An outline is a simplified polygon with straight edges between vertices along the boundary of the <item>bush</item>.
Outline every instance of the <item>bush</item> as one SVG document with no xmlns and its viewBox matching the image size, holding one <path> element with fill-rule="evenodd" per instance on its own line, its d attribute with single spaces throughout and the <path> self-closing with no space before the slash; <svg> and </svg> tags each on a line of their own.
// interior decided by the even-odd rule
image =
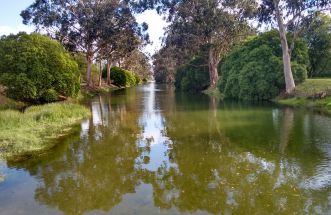
<svg viewBox="0 0 331 215">
<path fill-rule="evenodd" d="M 35 33 L 29 35 L 25 33 L 20 33 L 16 35 L 4 36 L 0 39 L 0 82 L 5 88 L 5 92 L 7 96 L 16 100 L 34 103 L 50 102 L 59 100 L 59 95 L 66 97 L 73 97 L 78 94 L 80 87 L 79 78 L 80 76 L 77 64 L 65 50 L 60 43 L 45 36 Z"/>
<path fill-rule="evenodd" d="M 219 70 L 221 73 L 219 84 L 219 88 L 226 98 L 246 100 L 269 100 L 275 97 L 285 88 L 285 84 L 283 72 L 282 55 L 280 44 L 279 36 L 277 31 L 270 31 L 250 39 L 230 53 L 226 59 L 219 65 Z M 306 79 L 308 62 L 308 52 L 305 43 L 301 40 L 297 40 L 295 43 L 295 48 L 292 54 L 292 70 L 295 81 L 297 84 L 302 82 Z"/>
<path fill-rule="evenodd" d="M 142 81 L 142 79 L 136 74 L 134 74 L 135 80 L 135 85 L 139 85 Z"/>
<path fill-rule="evenodd" d="M 118 67 L 112 67 L 110 73 L 110 77 L 113 82 L 114 85 L 121 87 L 127 87 L 134 86 L 140 83 L 141 81 L 139 77 L 132 72 L 127 70 L 122 69 Z"/>
<path fill-rule="evenodd" d="M 208 57 L 206 51 L 202 50 L 187 64 L 182 66 L 176 71 L 175 82 L 176 89 L 178 89 L 184 91 L 196 92 L 201 91 L 207 89 L 210 83 L 209 74 L 208 61 Z"/>
</svg>

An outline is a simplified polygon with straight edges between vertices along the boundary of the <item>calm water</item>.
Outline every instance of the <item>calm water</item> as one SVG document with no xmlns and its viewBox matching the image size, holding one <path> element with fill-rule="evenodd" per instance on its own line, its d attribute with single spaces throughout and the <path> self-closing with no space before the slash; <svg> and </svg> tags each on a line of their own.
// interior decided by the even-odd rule
<svg viewBox="0 0 331 215">
<path fill-rule="evenodd" d="M 311 214 L 331 214 L 331 119 L 311 112 L 281 108 L 266 104 L 254 105 L 234 103 L 222 103 L 203 95 L 175 94 L 173 90 L 150 84 L 145 86 L 115 92 L 111 95 L 96 97 L 88 103 L 94 116 L 75 128 L 71 134 L 59 140 L 60 144 L 53 150 L 40 158 L 17 164 L 0 162 L 0 214 L 133 214 Z"/>
</svg>

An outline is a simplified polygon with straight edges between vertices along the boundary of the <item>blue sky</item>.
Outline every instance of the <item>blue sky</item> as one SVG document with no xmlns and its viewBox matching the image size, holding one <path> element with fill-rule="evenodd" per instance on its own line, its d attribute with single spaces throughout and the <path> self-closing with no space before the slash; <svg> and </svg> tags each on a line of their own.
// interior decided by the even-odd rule
<svg viewBox="0 0 331 215">
<path fill-rule="evenodd" d="M 19 14 L 23 10 L 30 5 L 33 1 L 34 0 L 0 0 L 1 5 L 0 10 L 0 35 L 12 33 L 16 33 L 19 31 L 25 31 L 29 32 L 33 31 L 34 28 L 31 26 L 26 26 L 22 24 L 22 19 Z"/>
<path fill-rule="evenodd" d="M 11 33 L 17 33 L 20 31 L 32 32 L 35 28 L 32 26 L 26 26 L 22 24 L 22 19 L 20 16 L 20 12 L 26 8 L 35 1 L 33 0 L 0 0 L 0 35 L 7 35 Z M 163 29 L 166 25 L 165 21 L 163 21 L 161 17 L 154 11 L 146 11 L 145 13 L 137 15 L 138 22 L 146 22 L 149 26 L 149 32 L 151 40 L 153 44 L 148 46 L 144 49 L 151 54 L 160 47 L 160 37 L 162 37 L 164 33 Z"/>
</svg>

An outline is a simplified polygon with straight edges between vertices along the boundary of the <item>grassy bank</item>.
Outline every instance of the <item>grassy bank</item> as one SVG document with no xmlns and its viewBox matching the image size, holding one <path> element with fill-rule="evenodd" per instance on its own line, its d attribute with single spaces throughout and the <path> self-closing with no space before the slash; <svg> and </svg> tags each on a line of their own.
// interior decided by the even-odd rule
<svg viewBox="0 0 331 215">
<path fill-rule="evenodd" d="M 44 151 L 54 147 L 56 138 L 69 132 L 72 126 L 78 123 L 82 119 L 88 117 L 90 113 L 86 107 L 77 104 L 61 103 L 55 103 L 39 106 L 30 106 L 24 113 L 14 110 L 6 110 L 0 111 L 0 157 L 12 160 L 19 160 L 42 153 Z"/>
<path fill-rule="evenodd" d="M 278 103 L 284 105 L 296 107 L 303 107 L 317 110 L 322 111 L 331 115 L 331 79 L 308 79 L 303 83 L 297 86 L 295 90 L 292 95 L 288 98 L 277 98 L 276 101 Z"/>
<path fill-rule="evenodd" d="M 82 85 L 81 87 L 81 91 L 79 97 L 78 95 L 78 100 L 82 100 L 86 98 L 91 98 L 95 96 L 100 94 L 109 93 L 113 91 L 121 88 L 118 87 L 114 85 L 110 85 L 104 84 L 100 87 L 87 87 L 86 85 Z"/>
</svg>

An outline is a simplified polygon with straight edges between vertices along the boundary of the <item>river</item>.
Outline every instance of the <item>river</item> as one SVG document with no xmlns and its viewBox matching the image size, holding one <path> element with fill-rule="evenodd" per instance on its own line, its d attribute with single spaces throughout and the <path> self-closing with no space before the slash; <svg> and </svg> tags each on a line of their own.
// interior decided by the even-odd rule
<svg viewBox="0 0 331 215">
<path fill-rule="evenodd" d="M 10 215 L 31 214 L 168 214 L 331 214 L 331 118 L 309 111 L 278 107 L 271 104 L 252 104 L 233 102 L 221 102 L 206 95 L 177 93 L 170 87 L 150 83 L 142 86 L 116 91 L 108 95 L 98 96 L 87 102 L 93 116 L 74 128 L 70 134 L 57 140 L 60 144 L 48 153 L 21 163 L 0 162 L 0 214 Z"/>
</svg>

